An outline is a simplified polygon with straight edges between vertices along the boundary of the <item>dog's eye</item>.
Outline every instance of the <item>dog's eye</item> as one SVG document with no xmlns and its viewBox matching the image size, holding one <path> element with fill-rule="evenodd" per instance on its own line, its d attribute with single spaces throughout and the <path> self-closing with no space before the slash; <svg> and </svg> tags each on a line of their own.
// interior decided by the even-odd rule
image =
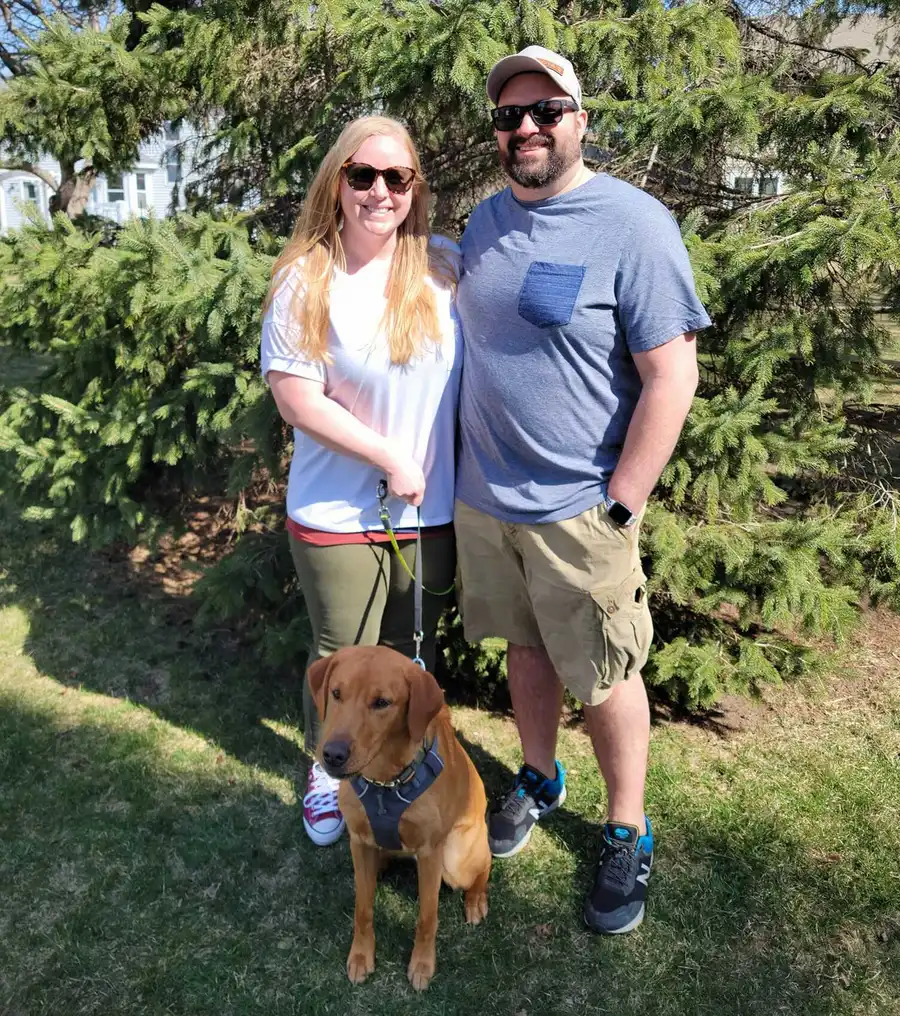
<svg viewBox="0 0 900 1016">
<path fill-rule="evenodd" d="M 331 695 L 334 700 L 340 701 L 341 697 L 340 690 L 339 688 L 335 688 L 331 690 Z"/>
<path fill-rule="evenodd" d="M 390 706 L 392 703 L 388 700 L 382 697 L 380 697 L 375 699 L 372 703 L 372 708 L 378 710 L 382 710 Z"/>
</svg>

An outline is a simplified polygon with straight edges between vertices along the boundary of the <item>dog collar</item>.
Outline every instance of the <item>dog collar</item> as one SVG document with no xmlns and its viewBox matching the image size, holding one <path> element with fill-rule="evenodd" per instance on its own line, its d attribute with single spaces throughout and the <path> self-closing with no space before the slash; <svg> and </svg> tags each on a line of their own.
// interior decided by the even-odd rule
<svg viewBox="0 0 900 1016">
<path fill-rule="evenodd" d="M 374 786 L 384 788 L 392 788 L 404 785 L 414 778 L 418 768 L 426 758 L 434 745 L 437 737 L 430 740 L 425 739 L 411 762 L 392 780 L 382 782 L 365 778 L 360 775 L 354 779 Z"/>
</svg>

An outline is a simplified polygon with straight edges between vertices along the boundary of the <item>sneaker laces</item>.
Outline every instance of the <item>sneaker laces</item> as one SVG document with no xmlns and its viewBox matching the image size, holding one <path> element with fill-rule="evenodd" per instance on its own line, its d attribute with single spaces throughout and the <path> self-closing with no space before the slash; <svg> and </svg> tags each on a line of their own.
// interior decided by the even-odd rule
<svg viewBox="0 0 900 1016">
<path fill-rule="evenodd" d="M 518 776 L 516 783 L 503 800 L 498 812 L 516 822 L 524 812 L 537 803 L 534 793 L 538 787 L 526 776 Z M 533 785 L 531 790 L 529 784 Z"/>
<path fill-rule="evenodd" d="M 604 868 L 603 877 L 605 882 L 612 882 L 621 889 L 630 888 L 636 863 L 636 854 L 628 847 L 607 842 L 605 846 L 608 859 L 604 858 Z"/>
<path fill-rule="evenodd" d="M 326 813 L 339 813 L 338 798 L 339 781 L 329 776 L 316 761 L 312 766 L 308 779 L 307 792 L 303 800 L 303 806 L 309 811 L 313 822 Z"/>
</svg>

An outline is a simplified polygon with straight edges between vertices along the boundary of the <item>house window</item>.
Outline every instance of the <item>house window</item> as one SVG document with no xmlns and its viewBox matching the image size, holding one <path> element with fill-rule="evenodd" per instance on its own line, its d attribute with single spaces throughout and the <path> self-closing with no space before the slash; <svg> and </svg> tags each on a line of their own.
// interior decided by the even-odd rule
<svg viewBox="0 0 900 1016">
<path fill-rule="evenodd" d="M 137 206 L 139 210 L 147 210 L 149 206 L 148 204 L 147 185 L 147 175 L 144 173 L 136 173 Z"/>
<path fill-rule="evenodd" d="M 767 196 L 778 194 L 779 179 L 776 175 L 769 177 L 763 177 L 760 182 L 760 195 Z"/>
<path fill-rule="evenodd" d="M 25 195 L 26 200 L 33 202 L 37 202 L 38 196 L 38 192 L 37 185 L 27 181 L 24 185 Z"/>
<path fill-rule="evenodd" d="M 170 122 L 166 122 L 164 130 L 165 139 L 171 141 L 176 141 L 180 139 L 180 131 L 179 127 Z"/>
<path fill-rule="evenodd" d="M 736 177 L 734 181 L 733 189 L 741 193 L 752 194 L 753 190 L 754 178 L 745 176 L 741 177 Z"/>
<path fill-rule="evenodd" d="M 181 154 L 179 149 L 175 146 L 168 148 L 166 154 L 165 161 L 168 182 L 173 185 L 179 183 L 181 179 Z"/>
<path fill-rule="evenodd" d="M 107 198 L 108 202 L 112 203 L 125 200 L 125 196 L 123 176 L 120 172 L 119 174 L 107 175 Z"/>
</svg>

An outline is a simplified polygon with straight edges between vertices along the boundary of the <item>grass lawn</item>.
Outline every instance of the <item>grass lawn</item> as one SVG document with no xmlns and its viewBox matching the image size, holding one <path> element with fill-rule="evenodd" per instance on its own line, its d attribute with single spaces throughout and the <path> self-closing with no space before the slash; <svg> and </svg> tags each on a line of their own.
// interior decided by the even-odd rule
<svg viewBox="0 0 900 1016">
<path fill-rule="evenodd" d="M 726 713 L 720 725 L 655 725 L 648 808 L 659 834 L 648 920 L 630 937 L 599 940 L 580 925 L 580 898 L 589 881 L 603 796 L 586 738 L 578 727 L 563 731 L 560 752 L 570 770 L 570 799 L 520 856 L 494 866 L 489 920 L 477 930 L 464 926 L 461 896 L 442 891 L 437 976 L 426 995 L 416 996 L 404 977 L 417 913 L 412 866 L 395 865 L 379 888 L 376 912 L 377 970 L 366 985 L 353 989 L 343 977 L 354 903 L 347 839 L 329 850 L 312 847 L 303 834 L 297 793 L 306 767 L 299 745 L 299 694 L 292 680 L 263 672 L 224 632 L 196 633 L 181 602 L 117 559 L 81 554 L 45 529 L 22 527 L 7 504 L 0 509 L 0 1009 L 3 1016 L 102 1014 L 265 1014 L 624 1014 L 891 1014 L 900 1012 L 900 830 L 900 702 L 894 634 L 875 622 L 854 655 L 863 676 L 821 689 L 816 702 L 785 691 L 768 706 Z M 505 786 L 519 760 L 510 719 L 459 708 L 454 717 L 491 792 Z"/>
<path fill-rule="evenodd" d="M 24 526 L 0 493 L 0 1016 L 242 1016 L 304 1014 L 540 1016 L 544 1014 L 890 1016 L 900 1013 L 900 618 L 874 614 L 847 659 L 855 671 L 816 689 L 781 691 L 760 707 L 735 702 L 710 723 L 654 725 L 647 805 L 659 839 L 647 921 L 622 939 L 597 939 L 580 924 L 581 898 L 590 881 L 604 796 L 586 737 L 577 725 L 562 731 L 559 755 L 569 768 L 570 799 L 517 858 L 494 864 L 488 921 L 476 930 L 464 926 L 461 895 L 442 891 L 437 975 L 427 993 L 416 996 L 405 977 L 417 910 L 414 869 L 398 863 L 381 882 L 376 903 L 377 970 L 367 984 L 352 989 L 343 973 L 352 925 L 353 881 L 347 839 L 330 849 L 313 848 L 303 833 L 299 797 L 307 765 L 300 748 L 300 696 L 295 678 L 265 671 L 227 631 L 197 632 L 186 602 L 143 558 L 85 554 L 44 526 Z M 505 787 L 520 759 L 511 719 L 459 707 L 453 716 L 491 794 Z M 27 383 L 31 370 L 19 357 L 0 355 L 2 383 Z"/>
</svg>

